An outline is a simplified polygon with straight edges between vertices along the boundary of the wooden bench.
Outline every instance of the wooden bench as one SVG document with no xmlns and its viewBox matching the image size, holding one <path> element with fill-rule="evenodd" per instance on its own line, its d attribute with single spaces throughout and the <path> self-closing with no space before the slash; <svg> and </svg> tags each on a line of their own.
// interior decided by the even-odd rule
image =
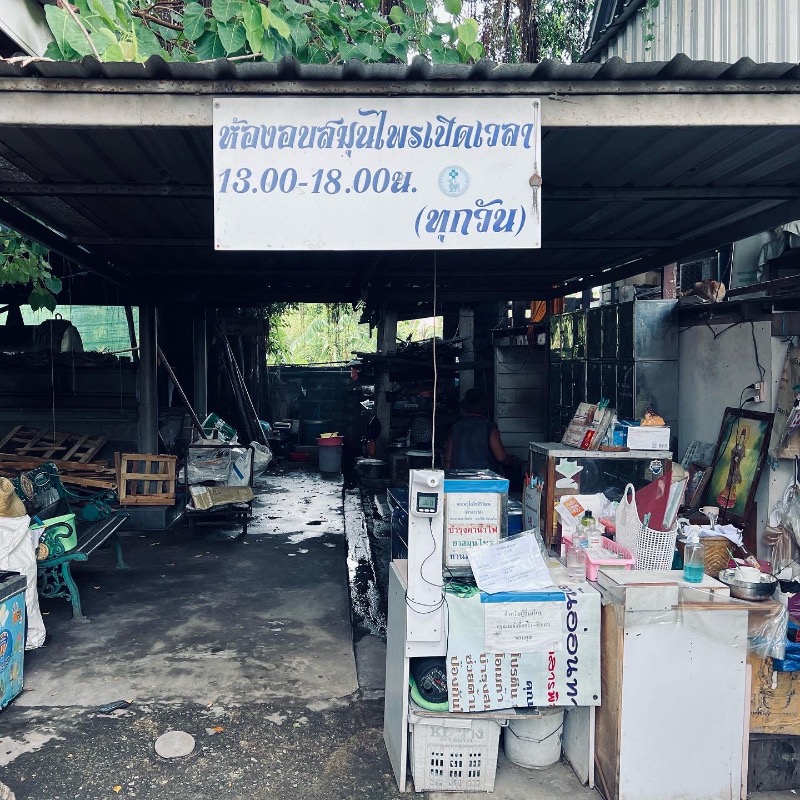
<svg viewBox="0 0 800 800">
<path fill-rule="evenodd" d="M 129 570 L 124 561 L 118 530 L 128 518 L 128 514 L 111 508 L 110 503 L 117 501 L 115 493 L 109 489 L 98 492 L 74 491 L 64 486 L 60 479 L 57 467 L 49 462 L 19 475 L 13 482 L 31 517 L 38 517 L 47 527 L 47 521 L 74 512 L 77 537 L 76 547 L 66 550 L 63 541 L 72 534 L 67 525 L 54 522 L 48 555 L 38 562 L 39 595 L 48 598 L 66 598 L 72 603 L 73 621 L 88 621 L 82 612 L 79 592 L 71 574 L 71 564 L 76 561 L 87 561 L 91 554 L 106 543 L 114 544 L 117 569 Z"/>
</svg>

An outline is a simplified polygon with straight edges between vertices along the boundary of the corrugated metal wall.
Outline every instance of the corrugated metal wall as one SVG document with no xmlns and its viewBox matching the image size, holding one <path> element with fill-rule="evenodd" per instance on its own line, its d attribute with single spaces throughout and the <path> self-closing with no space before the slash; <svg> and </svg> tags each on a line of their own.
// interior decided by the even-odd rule
<svg viewBox="0 0 800 800">
<path fill-rule="evenodd" d="M 530 441 L 547 441 L 547 400 L 546 396 L 547 376 L 547 351 L 543 348 L 505 346 L 495 348 L 495 418 L 505 448 L 527 462 Z"/>
<path fill-rule="evenodd" d="M 604 61 L 613 56 L 618 56 L 629 62 L 644 61 L 666 61 L 681 52 L 693 59 L 732 62 L 746 56 L 757 62 L 800 62 L 800 0 L 661 0 L 660 5 L 651 11 L 655 40 L 645 50 L 643 16 L 640 12 L 633 16 L 619 36 L 593 60 Z"/>
</svg>

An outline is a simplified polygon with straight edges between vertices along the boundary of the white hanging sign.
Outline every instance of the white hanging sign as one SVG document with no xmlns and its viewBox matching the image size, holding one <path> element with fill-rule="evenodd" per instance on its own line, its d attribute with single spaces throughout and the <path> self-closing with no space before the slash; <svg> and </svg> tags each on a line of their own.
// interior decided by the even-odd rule
<svg viewBox="0 0 800 800">
<path fill-rule="evenodd" d="M 217 98 L 213 105 L 215 248 L 222 250 L 396 250 L 517 249 L 541 247 L 541 153 L 540 100 L 527 97 L 449 98 L 326 97 L 260 98 Z"/>
</svg>

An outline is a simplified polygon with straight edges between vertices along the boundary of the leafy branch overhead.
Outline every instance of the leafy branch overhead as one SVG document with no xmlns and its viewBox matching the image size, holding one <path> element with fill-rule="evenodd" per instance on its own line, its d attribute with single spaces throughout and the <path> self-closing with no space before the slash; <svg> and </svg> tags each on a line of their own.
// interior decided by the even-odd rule
<svg viewBox="0 0 800 800">
<path fill-rule="evenodd" d="M 340 63 L 354 58 L 367 62 L 407 62 L 410 56 L 423 55 L 435 63 L 471 63 L 484 56 L 477 20 L 462 17 L 462 0 L 444 0 L 443 9 L 448 19 L 438 20 L 427 0 L 400 0 L 383 14 L 380 0 L 356 0 L 349 2 L 330 0 L 267 0 L 212 0 L 209 6 L 178 0 L 58 0 L 56 5 L 46 5 L 45 11 L 54 39 L 44 55 L 57 60 L 76 60 L 91 55 L 104 61 L 143 61 L 155 54 L 172 61 L 194 61 L 230 57 L 250 57 L 273 61 L 289 55 L 304 63 Z"/>
<path fill-rule="evenodd" d="M 48 259 L 48 250 L 42 246 L 3 226 L 0 226 L 0 286 L 32 284 L 32 289 L 28 301 L 33 310 L 46 309 L 53 311 L 56 306 L 55 294 L 61 291 L 62 281 L 52 274 Z"/>
</svg>

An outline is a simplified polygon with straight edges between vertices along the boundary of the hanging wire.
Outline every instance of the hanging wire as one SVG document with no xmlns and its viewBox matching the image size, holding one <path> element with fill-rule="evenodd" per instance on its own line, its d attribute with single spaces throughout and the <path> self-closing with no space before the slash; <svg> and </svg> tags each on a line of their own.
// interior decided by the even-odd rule
<svg viewBox="0 0 800 800">
<path fill-rule="evenodd" d="M 432 412 L 431 465 L 431 469 L 435 468 L 436 419 L 436 411 L 438 380 L 438 369 L 436 353 L 436 326 L 437 304 L 437 254 L 434 250 L 433 257 L 433 264 L 434 268 L 433 275 L 433 345 L 432 349 L 433 355 L 433 370 L 434 374 Z"/>
</svg>

